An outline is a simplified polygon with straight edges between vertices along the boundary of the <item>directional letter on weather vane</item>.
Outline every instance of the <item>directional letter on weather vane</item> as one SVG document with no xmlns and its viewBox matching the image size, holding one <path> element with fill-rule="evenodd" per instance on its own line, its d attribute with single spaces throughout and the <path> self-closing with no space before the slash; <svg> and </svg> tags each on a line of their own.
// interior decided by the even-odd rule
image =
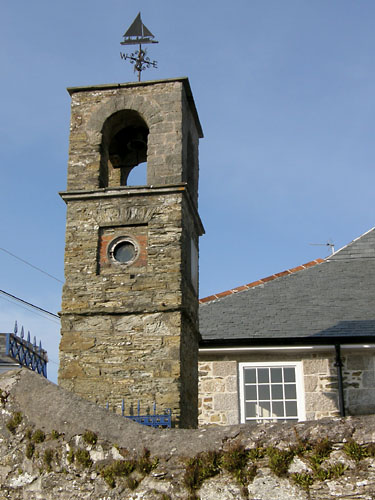
<svg viewBox="0 0 375 500">
<path fill-rule="evenodd" d="M 152 61 L 146 56 L 147 52 L 146 49 L 142 49 L 142 44 L 151 43 L 158 43 L 158 41 L 154 40 L 154 36 L 142 22 L 140 12 L 123 36 L 124 40 L 120 45 L 139 45 L 139 49 L 133 53 L 129 54 L 120 53 L 121 58 L 125 60 L 129 59 L 131 64 L 134 64 L 134 71 L 138 71 L 138 81 L 141 81 L 141 72 L 148 68 L 152 67 L 157 68 L 157 61 Z"/>
</svg>

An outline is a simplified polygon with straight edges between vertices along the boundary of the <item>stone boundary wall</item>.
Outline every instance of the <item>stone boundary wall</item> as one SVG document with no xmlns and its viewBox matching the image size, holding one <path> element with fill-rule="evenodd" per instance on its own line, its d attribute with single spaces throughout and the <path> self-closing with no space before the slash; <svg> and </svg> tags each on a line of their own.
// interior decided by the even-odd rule
<svg viewBox="0 0 375 500">
<path fill-rule="evenodd" d="M 141 499 L 222 500 L 285 500 L 372 499 L 375 488 L 375 416 L 324 419 L 324 421 L 262 426 L 208 426 L 204 429 L 191 430 L 183 429 L 158 430 L 141 426 L 90 403 L 25 369 L 20 369 L 0 375 L 0 500 L 67 500 L 76 499 L 99 500 Z"/>
<path fill-rule="evenodd" d="M 335 366 L 335 355 L 331 350 L 327 352 L 290 354 L 281 353 L 277 354 L 249 353 L 245 355 L 232 356 L 230 361 L 227 357 L 200 355 L 199 370 L 199 425 L 203 426 L 208 424 L 225 425 L 234 425 L 240 423 L 240 413 L 238 367 L 238 362 L 250 362 L 303 361 L 303 371 L 306 420 L 315 420 L 327 417 L 339 416 L 337 370 Z M 357 415 L 375 413 L 375 359 L 373 353 L 344 350 L 342 357 L 343 363 L 344 398 L 347 415 Z"/>
</svg>

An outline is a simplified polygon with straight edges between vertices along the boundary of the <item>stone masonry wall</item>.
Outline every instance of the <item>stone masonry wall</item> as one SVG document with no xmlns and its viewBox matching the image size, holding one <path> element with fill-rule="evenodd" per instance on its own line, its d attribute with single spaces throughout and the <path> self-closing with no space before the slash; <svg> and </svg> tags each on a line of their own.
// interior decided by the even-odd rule
<svg viewBox="0 0 375 500">
<path fill-rule="evenodd" d="M 375 416 L 324 419 L 320 421 L 291 424 L 212 426 L 194 430 L 168 429 L 153 429 L 142 426 L 84 400 L 26 369 L 21 369 L 0 376 L 0 500 L 137 500 L 188 500 L 194 498 L 205 500 L 330 500 L 335 497 L 344 500 L 370 500 L 374 498 L 375 484 Z"/>
<path fill-rule="evenodd" d="M 68 190 L 86 189 L 87 190 L 99 188 L 103 125 L 107 119 L 119 111 L 128 109 L 137 112 L 147 124 L 149 131 L 147 153 L 147 185 L 175 184 L 187 180 L 185 173 L 188 168 L 195 168 L 198 172 L 198 137 L 202 137 L 202 132 L 192 96 L 185 96 L 190 90 L 187 78 L 182 79 L 111 85 L 96 87 L 74 88 L 68 89 L 72 97 L 68 178 Z M 187 144 L 185 139 L 190 131 L 192 139 L 194 164 L 188 166 Z M 197 199 L 197 187 L 198 177 L 197 172 L 193 178 L 197 181 L 189 186 L 193 199 Z"/>
<path fill-rule="evenodd" d="M 198 390 L 199 396 L 198 402 L 199 422 L 200 426 L 209 424 L 226 425 L 234 425 L 239 423 L 239 405 L 238 382 L 238 372 L 237 361 L 218 360 L 216 361 L 200 361 L 198 366 L 199 380 Z"/>
<path fill-rule="evenodd" d="M 215 424 L 224 425 L 232 425 L 240 422 L 238 367 L 238 362 L 303 361 L 303 367 L 304 389 L 306 420 L 315 420 L 331 416 L 339 416 L 338 399 L 337 370 L 335 366 L 335 357 L 332 351 L 312 354 L 294 355 L 252 354 L 236 356 L 236 360 L 222 357 L 210 358 L 206 355 L 201 355 L 199 365 L 199 425 Z M 357 415 L 373 413 L 375 409 L 375 391 L 374 386 L 375 380 L 374 357 L 372 353 L 345 350 L 343 357 L 343 375 L 345 408 L 348 415 Z"/>
<path fill-rule="evenodd" d="M 149 408 L 155 400 L 159 410 L 172 408 L 175 424 L 186 427 L 197 425 L 197 405 L 198 291 L 193 288 L 189 261 L 191 240 L 198 246 L 198 237 L 203 231 L 194 200 L 197 196 L 195 183 L 185 184 L 186 170 L 197 169 L 198 139 L 201 132 L 193 101 L 185 95 L 190 89 L 186 79 L 71 89 L 72 111 L 68 173 L 68 191 L 61 194 L 67 205 L 65 264 L 65 284 L 63 290 L 59 381 L 61 385 L 92 401 L 119 406 L 122 399 L 134 407 L 140 399 L 142 409 Z M 111 137 L 128 125 L 125 118 L 139 115 L 148 128 L 147 159 L 147 186 L 102 186 L 101 169 Z M 111 247 L 120 238 L 128 238 L 136 246 L 137 258 L 130 263 L 121 263 L 112 258 Z M 182 129 L 189 131 L 192 138 L 194 161 L 188 166 L 187 145 L 182 141 Z"/>
<path fill-rule="evenodd" d="M 353 351 L 350 352 L 344 351 L 343 360 L 344 364 L 343 368 L 344 386 L 345 401 L 348 408 L 348 414 L 353 415 L 370 414 L 375 413 L 375 355 L 370 351 Z"/>
</svg>

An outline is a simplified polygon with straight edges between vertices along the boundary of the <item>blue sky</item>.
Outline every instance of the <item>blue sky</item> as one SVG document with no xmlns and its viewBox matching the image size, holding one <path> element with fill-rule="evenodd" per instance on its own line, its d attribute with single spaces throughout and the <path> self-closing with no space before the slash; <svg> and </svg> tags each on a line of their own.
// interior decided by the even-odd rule
<svg viewBox="0 0 375 500">
<path fill-rule="evenodd" d="M 200 145 L 200 212 L 206 231 L 200 246 L 200 297 L 255 280 L 328 254 L 327 246 L 310 246 L 332 239 L 338 249 L 375 225 L 373 212 L 375 171 L 374 117 L 375 113 L 374 86 L 375 4 L 372 0 L 277 0 L 192 1 L 163 0 L 127 1 L 67 0 L 63 1 L 2 1 L 0 18 L 1 108 L 0 135 L 1 178 L 0 187 L 1 231 L 0 246 L 63 280 L 65 206 L 57 193 L 66 187 L 70 99 L 65 87 L 130 81 L 136 78 L 131 65 L 120 59 L 122 35 L 140 10 L 145 24 L 161 43 L 150 48 L 150 57 L 158 60 L 158 69 L 146 70 L 143 79 L 158 79 L 185 76 L 189 77 L 205 136 Z M 0 288 L 54 312 L 60 310 L 61 284 L 26 266 L 0 250 Z M 59 334 L 58 321 L 25 309 L 0 295 L 0 331 L 11 331 L 16 319 L 40 339 L 50 354 L 49 376 L 56 381 Z"/>
</svg>

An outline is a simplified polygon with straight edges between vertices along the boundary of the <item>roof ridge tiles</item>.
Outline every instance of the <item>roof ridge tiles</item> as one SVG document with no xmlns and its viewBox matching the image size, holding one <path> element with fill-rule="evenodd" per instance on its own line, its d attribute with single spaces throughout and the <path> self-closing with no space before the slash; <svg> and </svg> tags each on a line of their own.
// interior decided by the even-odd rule
<svg viewBox="0 0 375 500">
<path fill-rule="evenodd" d="M 203 304 L 221 298 L 247 290 L 274 280 L 278 278 L 286 276 L 309 268 L 319 264 L 323 263 L 326 259 L 319 258 L 301 265 L 269 276 L 253 282 L 230 289 L 222 292 L 205 297 L 199 300 L 199 304 Z"/>
</svg>

